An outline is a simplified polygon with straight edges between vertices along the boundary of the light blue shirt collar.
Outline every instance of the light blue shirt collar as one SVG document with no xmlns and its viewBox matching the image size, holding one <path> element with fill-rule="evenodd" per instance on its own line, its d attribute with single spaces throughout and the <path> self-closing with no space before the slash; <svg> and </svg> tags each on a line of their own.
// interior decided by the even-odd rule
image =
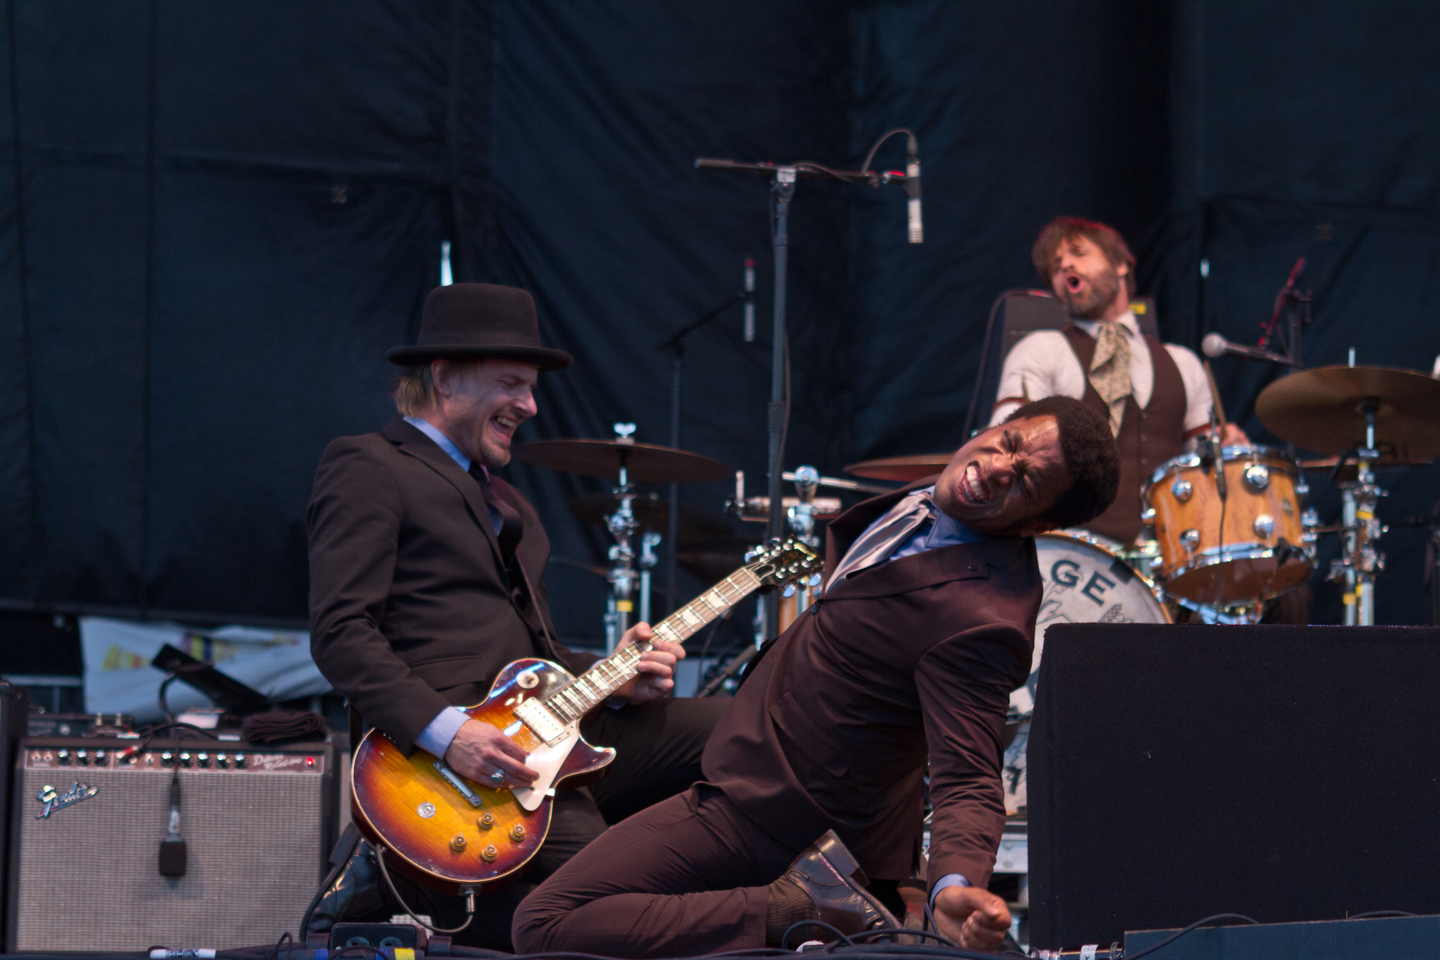
<svg viewBox="0 0 1440 960">
<path fill-rule="evenodd" d="M 463 471 L 469 472 L 472 461 L 462 453 L 452 440 L 431 423 L 421 418 L 405 415 L 404 420 L 414 426 L 429 437 L 457 463 Z"/>
</svg>

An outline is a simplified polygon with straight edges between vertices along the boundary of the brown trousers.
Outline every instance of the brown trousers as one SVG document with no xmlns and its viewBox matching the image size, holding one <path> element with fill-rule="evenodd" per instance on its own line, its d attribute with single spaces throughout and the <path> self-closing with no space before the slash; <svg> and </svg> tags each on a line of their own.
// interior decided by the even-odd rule
<svg viewBox="0 0 1440 960">
<path fill-rule="evenodd" d="M 719 789 L 703 783 L 611 828 L 552 875 L 524 900 L 514 918 L 513 941 L 519 953 L 566 951 L 595 953 L 613 957 L 675 957 L 765 946 L 768 885 L 780 876 L 800 852 L 776 841 L 741 813 Z"/>
<path fill-rule="evenodd" d="M 706 742 L 728 698 L 701 699 L 683 698 L 633 705 L 617 710 L 602 707 L 584 723 L 583 731 L 589 742 L 618 749 L 607 776 L 586 788 L 561 793 L 555 798 L 551 827 L 544 844 L 516 883 L 477 898 L 476 914 L 467 929 L 454 938 L 460 944 L 510 952 L 510 935 L 513 913 L 526 895 L 605 831 L 607 823 L 616 823 L 651 804 L 683 792 L 701 777 L 700 760 Z M 423 888 L 398 875 L 395 882 L 406 902 L 418 912 L 430 914 L 438 926 L 454 928 L 465 920 L 461 899 Z M 761 940 L 764 919 L 762 901 Z"/>
</svg>

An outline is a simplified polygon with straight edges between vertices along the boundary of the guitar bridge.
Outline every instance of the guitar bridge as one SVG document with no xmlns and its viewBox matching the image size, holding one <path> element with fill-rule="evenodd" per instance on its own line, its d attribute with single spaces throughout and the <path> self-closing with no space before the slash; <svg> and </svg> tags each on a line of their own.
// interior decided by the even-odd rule
<svg viewBox="0 0 1440 960">
<path fill-rule="evenodd" d="M 432 765 L 439 775 L 466 800 L 473 806 L 478 808 L 484 806 L 483 799 L 468 787 L 462 779 L 442 760 L 436 759 Z"/>
<path fill-rule="evenodd" d="M 539 737 L 548 744 L 553 744 L 564 736 L 567 727 L 544 704 L 539 697 L 524 700 L 515 710 L 515 715 L 525 723 Z"/>
</svg>

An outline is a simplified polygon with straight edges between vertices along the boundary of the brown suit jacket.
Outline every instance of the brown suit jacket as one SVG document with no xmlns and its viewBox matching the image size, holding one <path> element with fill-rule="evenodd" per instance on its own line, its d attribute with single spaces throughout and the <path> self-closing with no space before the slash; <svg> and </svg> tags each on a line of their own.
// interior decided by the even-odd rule
<svg viewBox="0 0 1440 960">
<path fill-rule="evenodd" d="M 308 513 L 312 657 L 324 675 L 364 717 L 409 751 L 415 738 L 446 705 L 469 705 L 483 700 L 500 669 L 513 660 L 537 656 L 559 660 L 573 671 L 583 670 L 595 658 L 552 646 L 528 623 L 513 595 L 480 485 L 426 435 L 397 416 L 380 433 L 340 438 L 328 445 L 319 465 Z M 554 634 L 542 580 L 550 545 L 533 506 L 511 485 L 495 477 L 494 486 L 521 514 L 523 525 L 517 554 L 538 595 L 534 598 L 551 638 Z"/>
<path fill-rule="evenodd" d="M 703 772 L 757 825 L 797 850 L 834 828 L 872 878 L 902 879 L 911 875 L 921 837 L 923 779 L 928 754 L 933 816 L 929 877 L 961 872 L 976 887 L 988 883 L 1004 822 L 1000 744 L 1010 694 L 1028 675 L 1042 586 L 1033 538 L 997 538 L 975 543 L 942 547 L 859 571 L 831 587 L 778 641 L 737 694 L 706 747 Z M 828 532 L 827 565 L 831 569 L 858 534 L 903 494 L 896 493 L 866 501 L 832 521 Z"/>
</svg>

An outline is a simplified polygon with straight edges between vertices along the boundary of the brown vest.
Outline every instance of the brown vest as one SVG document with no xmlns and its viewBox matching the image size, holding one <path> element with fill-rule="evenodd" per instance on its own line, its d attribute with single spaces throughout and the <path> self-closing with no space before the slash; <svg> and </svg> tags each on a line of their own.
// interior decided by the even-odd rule
<svg viewBox="0 0 1440 960">
<path fill-rule="evenodd" d="M 1187 397 L 1184 384 L 1177 366 L 1162 343 L 1152 337 L 1144 337 L 1150 352 L 1154 374 L 1152 394 L 1146 407 L 1142 411 L 1132 395 L 1126 398 L 1120 431 L 1116 439 L 1120 454 L 1120 480 L 1117 496 L 1111 507 L 1099 517 L 1085 525 L 1086 529 L 1124 544 L 1131 544 L 1142 529 L 1143 489 L 1157 466 L 1182 452 Z M 1108 408 L 1088 380 L 1088 371 L 1097 341 L 1072 323 L 1063 330 L 1086 375 L 1083 401 L 1108 417 Z"/>
</svg>

